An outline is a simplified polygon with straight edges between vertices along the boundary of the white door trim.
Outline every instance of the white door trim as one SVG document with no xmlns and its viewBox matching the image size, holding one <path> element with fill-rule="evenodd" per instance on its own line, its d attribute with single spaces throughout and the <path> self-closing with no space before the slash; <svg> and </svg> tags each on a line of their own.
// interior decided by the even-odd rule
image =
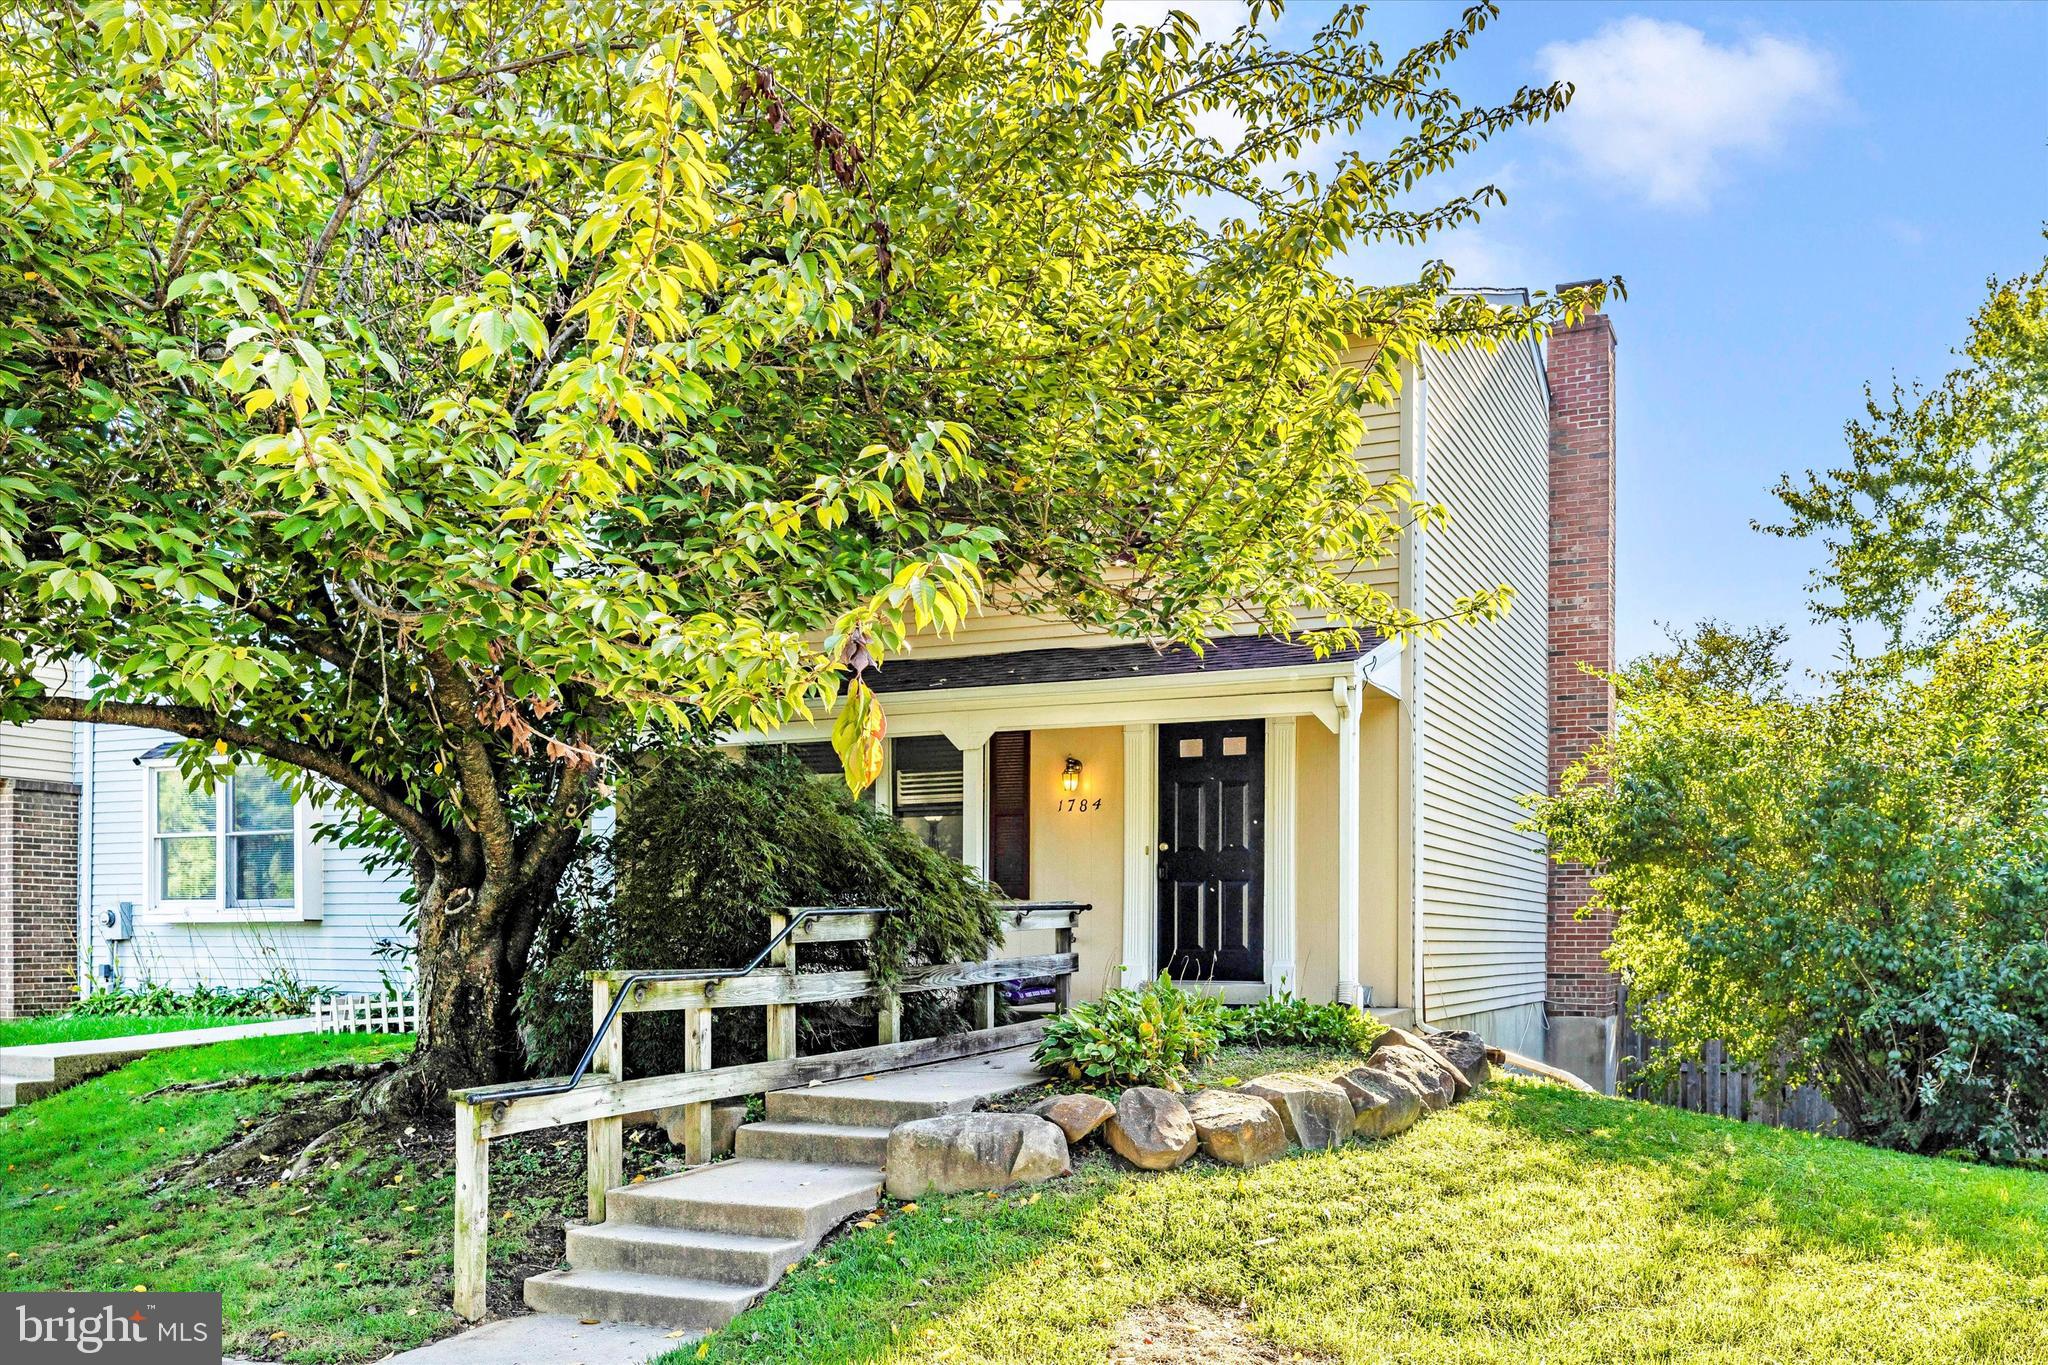
<svg viewBox="0 0 2048 1365">
<path fill-rule="evenodd" d="M 1290 716 L 1268 718 L 1265 747 L 1265 792 L 1266 836 L 1264 883 L 1265 982 L 1271 994 L 1296 991 L 1296 792 L 1297 788 L 1296 719 Z"/>
</svg>

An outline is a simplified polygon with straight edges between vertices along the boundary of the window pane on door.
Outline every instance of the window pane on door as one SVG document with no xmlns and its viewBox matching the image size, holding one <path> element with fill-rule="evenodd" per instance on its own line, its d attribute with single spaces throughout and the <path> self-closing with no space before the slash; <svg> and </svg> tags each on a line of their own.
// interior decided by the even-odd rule
<svg viewBox="0 0 2048 1365">
<path fill-rule="evenodd" d="M 232 829 L 255 831 L 289 831 L 293 824 L 293 803 L 291 795 L 283 785 L 261 769 L 249 766 L 236 769 L 231 786 Z"/>
<path fill-rule="evenodd" d="M 216 810 L 215 795 L 211 792 L 197 789 L 188 783 L 183 774 L 171 767 L 155 770 L 156 831 L 164 834 L 210 832 L 215 828 Z"/>
<path fill-rule="evenodd" d="M 174 837 L 159 839 L 159 876 L 158 899 L 164 901 L 212 901 L 217 893 L 216 843 L 211 833 L 194 837 Z"/>
<path fill-rule="evenodd" d="M 235 835 L 229 839 L 234 864 L 235 888 L 231 903 L 248 904 L 271 902 L 290 904 L 294 891 L 294 860 L 293 837 L 289 834 L 261 834 L 257 835 Z"/>
</svg>

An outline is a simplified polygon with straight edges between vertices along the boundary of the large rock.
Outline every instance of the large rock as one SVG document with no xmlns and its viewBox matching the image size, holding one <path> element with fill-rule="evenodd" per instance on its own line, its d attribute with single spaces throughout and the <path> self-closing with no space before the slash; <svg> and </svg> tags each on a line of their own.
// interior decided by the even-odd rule
<svg viewBox="0 0 2048 1365">
<path fill-rule="evenodd" d="M 1099 1129 L 1116 1111 L 1114 1106 L 1100 1097 L 1084 1094 L 1055 1095 L 1030 1106 L 1030 1112 L 1056 1124 L 1061 1128 L 1070 1144 L 1079 1143 Z"/>
<path fill-rule="evenodd" d="M 1150 1170 L 1165 1170 L 1177 1166 L 1194 1154 L 1198 1146 L 1197 1130 L 1187 1108 L 1179 1097 L 1163 1089 L 1141 1086 L 1124 1091 L 1103 1130 L 1111 1148 L 1131 1164 Z"/>
<path fill-rule="evenodd" d="M 1374 1039 L 1368 1057 L 1375 1060 L 1383 1051 L 1402 1049 L 1417 1053 L 1425 1064 L 1439 1068 L 1451 1079 L 1454 1099 L 1461 1099 L 1471 1090 L 1472 1082 L 1422 1037 L 1400 1029 L 1389 1029 Z"/>
<path fill-rule="evenodd" d="M 1199 1092 L 1185 1104 L 1194 1125 L 1202 1153 L 1215 1161 L 1242 1167 L 1257 1166 L 1284 1154 L 1288 1143 L 1287 1130 L 1273 1104 L 1257 1095 L 1213 1089 Z"/>
<path fill-rule="evenodd" d="M 908 1121 L 890 1132 L 885 1163 L 887 1189 L 892 1198 L 913 1199 L 927 1195 L 999 1189 L 1070 1174 L 1071 1166 L 1065 1138 L 1058 1126 L 1034 1115 L 975 1112 Z"/>
<path fill-rule="evenodd" d="M 1439 1059 L 1433 1059 L 1415 1049 L 1403 1047 L 1389 1047 L 1375 1052 L 1363 1070 L 1387 1074 L 1397 1077 L 1416 1090 L 1428 1111 L 1442 1110 L 1453 1103 L 1457 1095 L 1455 1073 Z"/>
<path fill-rule="evenodd" d="M 1350 1098 L 1355 1118 L 1355 1136 L 1362 1138 L 1381 1138 L 1393 1136 L 1413 1125 L 1426 1110 L 1422 1091 L 1414 1083 L 1398 1073 L 1360 1066 L 1337 1078 L 1337 1083 Z"/>
<path fill-rule="evenodd" d="M 1482 1085 L 1491 1077 L 1490 1050 L 1480 1035 L 1468 1030 L 1451 1030 L 1429 1035 L 1426 1040 L 1428 1047 L 1461 1074 L 1473 1088 Z"/>
<path fill-rule="evenodd" d="M 1239 1087 L 1241 1092 L 1267 1100 L 1278 1113 L 1290 1141 L 1308 1150 L 1338 1146 L 1350 1138 L 1356 1126 L 1352 1103 L 1344 1090 L 1328 1082 L 1298 1073 L 1277 1072 L 1261 1076 Z"/>
</svg>

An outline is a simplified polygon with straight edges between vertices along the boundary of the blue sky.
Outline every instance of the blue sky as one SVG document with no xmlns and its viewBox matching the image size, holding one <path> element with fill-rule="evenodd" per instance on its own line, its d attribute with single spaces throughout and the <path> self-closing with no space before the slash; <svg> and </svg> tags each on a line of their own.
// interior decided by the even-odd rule
<svg viewBox="0 0 2048 1365">
<path fill-rule="evenodd" d="M 1842 423 L 1861 411 L 1863 383 L 1940 377 L 1990 274 L 2012 275 L 2042 260 L 2048 207 L 2048 4 L 1759 3 L 1617 4 L 1504 0 L 1502 16 L 1453 67 L 1452 86 L 1471 99 L 1505 99 L 1517 86 L 1567 78 L 1579 89 L 1572 108 L 1547 127 L 1510 134 L 1443 182 L 1457 190 L 1491 182 L 1508 191 L 1508 205 L 1429 248 L 1459 269 L 1460 283 L 1539 286 L 1620 273 L 1630 296 L 1611 310 L 1620 344 L 1619 640 L 1624 658 L 1659 643 L 1658 621 L 1785 622 L 1801 666 L 1824 666 L 1837 649 L 1834 632 L 1809 620 L 1805 587 L 1820 547 L 1752 531 L 1777 511 L 1769 489 L 1782 472 L 1833 464 L 1843 452 Z M 1391 51 L 1448 26 L 1462 6 L 1418 0 L 1377 9 L 1371 32 Z M 1359 260 L 1362 278 L 1387 278 L 1413 266 L 1415 253 L 1377 252 Z M 1109 16 L 1143 20 L 1151 4 L 1112 0 Z M 1286 28 L 1313 22 L 1320 6 L 1295 0 Z M 1223 0 L 1213 16 L 1184 0 L 1209 26 L 1239 6 Z"/>
</svg>

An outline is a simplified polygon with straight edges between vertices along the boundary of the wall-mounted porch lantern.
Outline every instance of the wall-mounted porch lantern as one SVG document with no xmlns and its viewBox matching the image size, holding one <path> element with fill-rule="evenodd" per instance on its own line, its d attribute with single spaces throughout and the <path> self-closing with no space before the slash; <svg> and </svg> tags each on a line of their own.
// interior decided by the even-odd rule
<svg viewBox="0 0 2048 1365">
<path fill-rule="evenodd" d="M 1070 793 L 1076 792 L 1080 784 L 1080 779 L 1083 767 L 1082 762 L 1077 758 L 1070 756 L 1066 758 L 1061 783 L 1063 790 Z"/>
</svg>

